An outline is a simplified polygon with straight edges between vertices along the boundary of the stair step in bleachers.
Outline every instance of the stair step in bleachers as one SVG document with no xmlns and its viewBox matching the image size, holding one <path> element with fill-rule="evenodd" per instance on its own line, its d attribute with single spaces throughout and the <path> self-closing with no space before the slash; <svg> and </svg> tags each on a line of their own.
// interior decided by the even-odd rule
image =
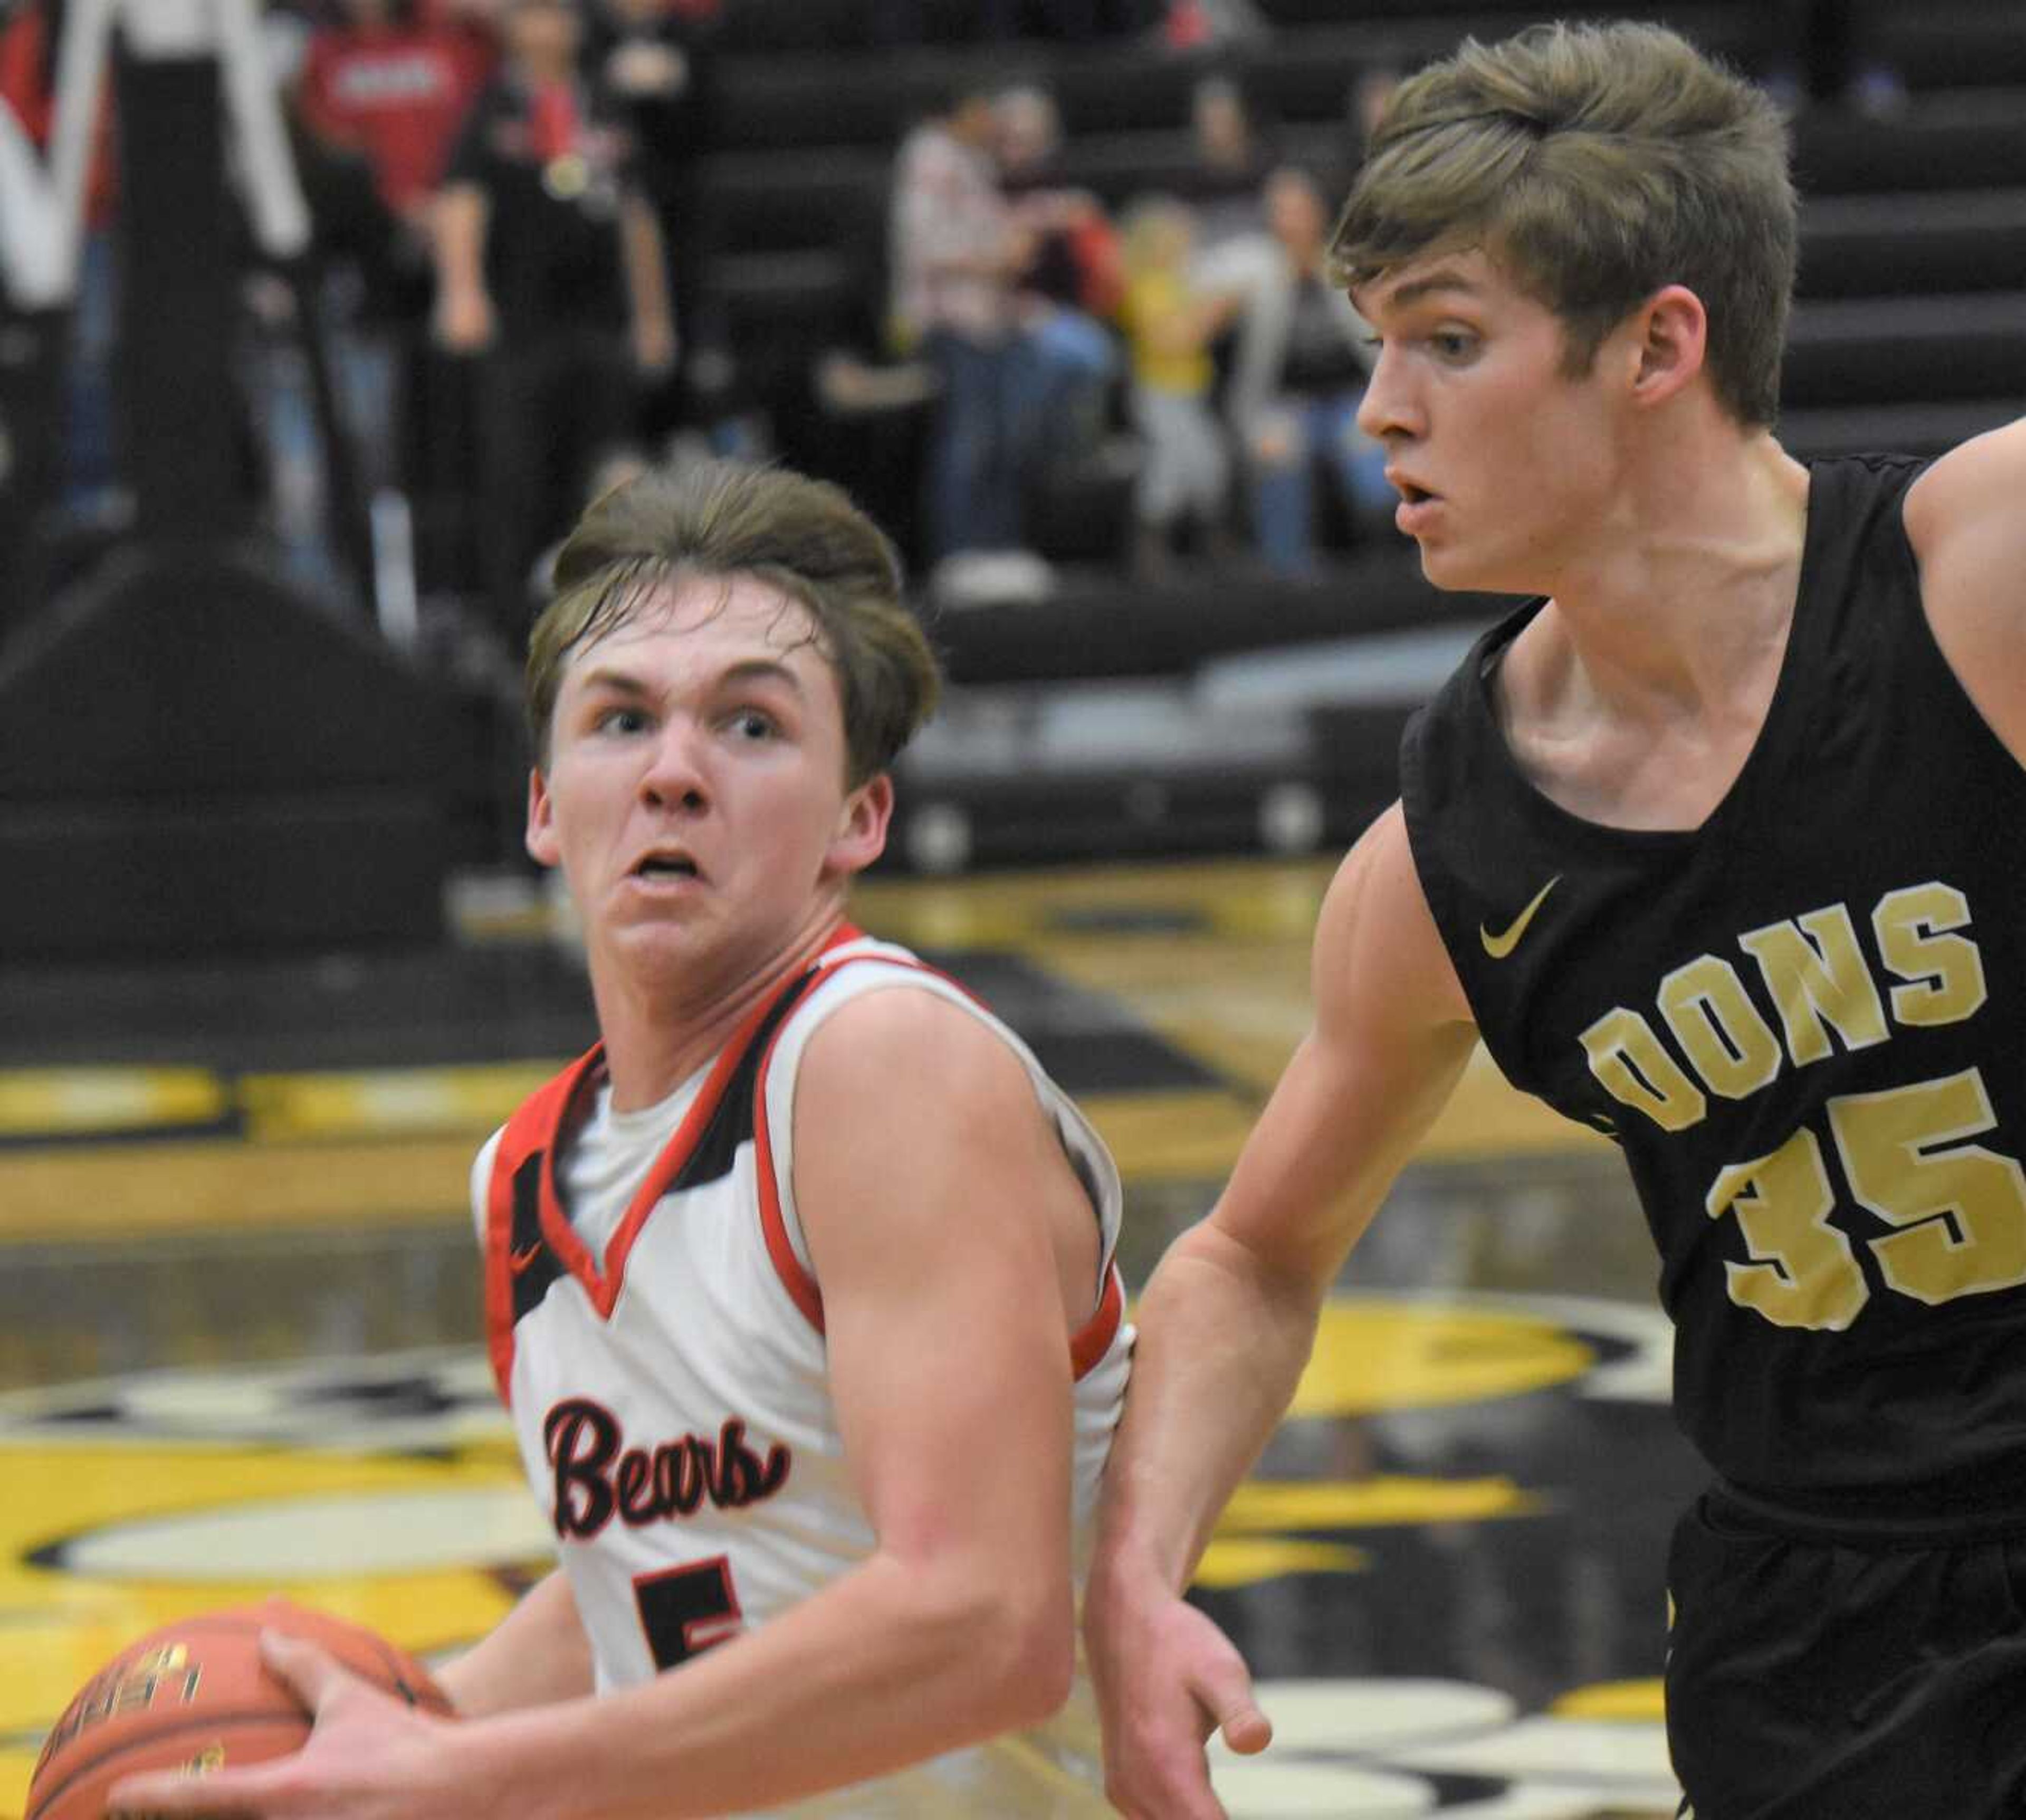
<svg viewBox="0 0 2026 1820">
<path fill-rule="evenodd" d="M 2026 399 L 2015 396 L 1882 406 L 1876 404 L 1810 408 L 1782 413 L 1776 430 L 1782 445 L 1799 458 L 1885 452 L 1932 457 L 1944 452 L 1973 437 L 2013 422 L 2026 407 Z"/>
<path fill-rule="evenodd" d="M 1929 0 L 1917 6 L 1868 6 L 1859 9 L 1866 25 L 1860 47 L 1865 56 L 1896 72 L 1910 88 L 1917 91 L 2026 85 L 2026 9 L 2013 0 Z"/>
<path fill-rule="evenodd" d="M 1366 70 L 1411 68 L 1450 50 L 1466 32 L 1488 39 L 1503 37 L 1540 18 L 1537 9 L 1478 4 L 1438 15 L 1423 6 L 1391 17 L 1337 11 L 1335 22 L 1232 48 L 1211 64 L 1198 57 L 1164 55 L 1141 42 L 1102 39 L 1089 44 L 875 49 L 848 39 L 823 53 L 780 50 L 726 56 L 719 68 L 716 146 L 721 151 L 893 146 L 912 124 L 946 101 L 954 82 L 978 79 L 995 86 L 1027 79 L 1044 84 L 1055 100 L 1069 134 L 1186 125 L 1193 87 L 1210 66 L 1233 74 L 1269 117 L 1287 122 L 1341 119 L 1351 83 Z M 1743 60 L 1760 31 L 1754 8 L 1721 4 L 1670 8 L 1670 17 L 1706 48 Z M 1622 9 L 1585 3 L 1557 9 L 1560 17 L 1609 18 Z"/>
<path fill-rule="evenodd" d="M 1783 400 L 1794 407 L 1832 406 L 1863 400 L 1883 405 L 2013 395 L 2026 400 L 2026 289 L 1976 294 L 1836 300 L 1803 304 L 1795 312 L 1785 370 Z"/>
<path fill-rule="evenodd" d="M 2026 187 L 1910 195 L 1863 195 L 1803 198 L 1799 293 L 1804 299 L 2015 289 L 2026 283 Z"/>
<path fill-rule="evenodd" d="M 1803 194 L 1811 196 L 2013 186 L 2026 180 L 2026 86 L 1919 93 L 1903 115 L 1877 120 L 1835 110 L 1814 110 L 1802 116 L 1795 134 L 1795 176 Z"/>
<path fill-rule="evenodd" d="M 1122 589 L 1108 577 L 1066 573 L 1055 597 L 1041 602 L 979 606 L 936 613 L 930 627 L 952 680 L 960 684 L 1189 674 L 1204 665 L 1262 645 L 1302 646 L 1486 617 L 1499 605 L 1486 596 L 1440 593 L 1426 581 L 1411 551 L 1402 547 L 1376 551 L 1342 563 L 1324 580 L 1297 581 L 1184 565 L 1173 581 Z M 1262 626 L 1272 627 L 1272 639 L 1262 640 Z"/>
</svg>

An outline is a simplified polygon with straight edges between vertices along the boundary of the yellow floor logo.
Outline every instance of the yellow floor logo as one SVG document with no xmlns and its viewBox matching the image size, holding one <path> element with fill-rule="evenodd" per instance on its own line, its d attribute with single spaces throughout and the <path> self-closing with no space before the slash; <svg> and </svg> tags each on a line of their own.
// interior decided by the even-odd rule
<svg viewBox="0 0 2026 1820">
<path fill-rule="evenodd" d="M 279 1592 L 374 1627 L 422 1656 L 451 1652 L 488 1629 L 552 1557 L 551 1533 L 527 1487 L 481 1353 L 450 1348 L 396 1357 L 248 1371 L 175 1371 L 0 1397 L 0 1815 L 19 1811 L 40 1741 L 79 1685 L 133 1637 L 192 1612 Z M 1365 1574 L 1398 1537 L 1525 1526 L 1555 1507 L 1558 1490 L 1508 1471 L 1405 1471 L 1373 1449 L 1372 1420 L 1512 1425 L 1497 1413 L 1544 1393 L 1589 1394 L 1628 1371 L 1641 1400 L 1659 1372 L 1663 1331 L 1643 1311 L 1600 1306 L 1366 1299 L 1332 1303 L 1288 1424 L 1228 1512 L 1200 1576 L 1211 1597 L 1267 1599 L 1260 1622 L 1271 1624 L 1276 1588 Z M 1665 1780 L 1652 1700 L 1640 1694 L 1610 1714 L 1523 1707 L 1512 1692 L 1447 1681 L 1287 1675 L 1276 1665 L 1272 1701 L 1281 1737 L 1269 1760 L 1221 1767 L 1234 1814 L 1471 1813 L 1450 1793 L 1495 1782 L 1516 1805 L 1479 1811 L 1542 1819 L 1591 1811 L 1558 1805 L 1556 1763 L 1582 1763 L 1593 1805 L 1637 1810 Z"/>
</svg>

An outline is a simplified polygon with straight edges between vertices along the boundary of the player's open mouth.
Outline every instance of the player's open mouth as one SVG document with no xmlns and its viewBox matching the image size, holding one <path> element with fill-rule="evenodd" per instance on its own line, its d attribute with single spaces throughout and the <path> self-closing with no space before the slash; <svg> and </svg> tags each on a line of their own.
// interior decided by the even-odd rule
<svg viewBox="0 0 2026 1820">
<path fill-rule="evenodd" d="M 672 853 L 651 853 L 641 860 L 632 869 L 632 876 L 651 881 L 700 877 L 700 871 L 694 861 L 684 854 Z"/>
</svg>

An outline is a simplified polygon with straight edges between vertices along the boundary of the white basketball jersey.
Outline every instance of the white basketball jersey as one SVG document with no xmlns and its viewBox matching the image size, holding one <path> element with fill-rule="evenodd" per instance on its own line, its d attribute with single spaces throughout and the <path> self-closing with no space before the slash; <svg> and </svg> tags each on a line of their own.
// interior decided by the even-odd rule
<svg viewBox="0 0 2026 1820">
<path fill-rule="evenodd" d="M 1102 1141 L 1019 1038 L 956 985 L 899 949 L 849 930 L 760 1011 L 719 1054 L 598 1257 L 575 1232 L 557 1191 L 556 1151 L 580 1130 L 603 1074 L 596 1048 L 529 1100 L 481 1151 L 473 1181 L 484 1247 L 491 1358 L 536 1494 L 550 1514 L 603 1688 L 638 1682 L 805 1599 L 871 1553 L 875 1538 L 848 1477 L 829 1387 L 821 1293 L 797 1215 L 792 1179 L 793 1103 L 798 1063 L 809 1036 L 841 1004 L 872 989 L 925 989 L 959 1004 L 996 1032 L 1021 1059 L 1096 1210 L 1103 1258 L 1090 1320 L 1070 1343 L 1075 1369 L 1074 1554 L 1079 1582 L 1088 1563 L 1100 1482 L 1126 1385 L 1132 1339 L 1114 1256 L 1122 1205 L 1118 1171 Z M 951 1815 L 1106 1816 L 1094 1697 L 1080 1655 L 1075 1687 L 1066 1708 L 1048 1723 L 776 1812 L 892 1820 Z"/>
</svg>

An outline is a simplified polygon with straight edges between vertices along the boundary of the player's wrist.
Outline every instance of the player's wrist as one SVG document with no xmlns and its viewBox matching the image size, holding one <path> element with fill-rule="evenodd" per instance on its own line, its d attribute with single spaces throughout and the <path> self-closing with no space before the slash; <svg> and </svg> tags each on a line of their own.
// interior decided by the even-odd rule
<svg viewBox="0 0 2026 1820">
<path fill-rule="evenodd" d="M 1180 1550 L 1159 1548 L 1152 1538 L 1126 1531 L 1101 1538 L 1086 1580 L 1085 1615 L 1130 1608 L 1180 1594 L 1188 1579 L 1187 1567 L 1179 1560 Z"/>
</svg>

